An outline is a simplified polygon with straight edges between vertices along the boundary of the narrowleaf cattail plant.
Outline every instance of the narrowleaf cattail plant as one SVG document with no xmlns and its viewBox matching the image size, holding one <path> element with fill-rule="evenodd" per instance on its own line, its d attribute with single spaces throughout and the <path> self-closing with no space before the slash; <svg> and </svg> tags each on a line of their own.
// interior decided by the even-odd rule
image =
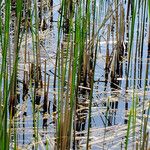
<svg viewBox="0 0 150 150">
<path fill-rule="evenodd" d="M 105 149 L 121 149 L 150 150 L 150 140 L 149 136 L 150 128 L 150 60 L 150 0 L 54 0 L 4 0 L 0 2 L 0 104 L 0 150 L 13 150 L 28 149 L 39 150 L 43 149 L 50 150 L 69 150 L 84 149 L 88 150 Z"/>
</svg>

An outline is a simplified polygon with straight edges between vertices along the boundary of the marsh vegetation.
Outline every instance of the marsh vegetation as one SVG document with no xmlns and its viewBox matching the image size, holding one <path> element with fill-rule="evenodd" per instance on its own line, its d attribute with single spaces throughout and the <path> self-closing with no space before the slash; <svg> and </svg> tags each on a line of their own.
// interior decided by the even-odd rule
<svg viewBox="0 0 150 150">
<path fill-rule="evenodd" d="M 113 150 L 150 150 L 150 139 L 149 135 L 150 127 L 150 0 L 53 0 L 1 0 L 0 3 L 0 105 L 0 150 L 21 150 L 25 149 L 42 150 L 67 150 L 71 149 L 92 150 L 104 150 L 108 149 Z"/>
</svg>

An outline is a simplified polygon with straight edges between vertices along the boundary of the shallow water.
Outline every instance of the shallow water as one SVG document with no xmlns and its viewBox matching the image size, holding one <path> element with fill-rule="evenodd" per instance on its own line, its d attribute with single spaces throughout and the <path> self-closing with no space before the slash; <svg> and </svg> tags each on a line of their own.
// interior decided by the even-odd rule
<svg viewBox="0 0 150 150">
<path fill-rule="evenodd" d="M 127 50 L 125 47 L 122 58 L 119 62 L 119 74 L 113 79 L 111 78 L 110 73 L 105 70 L 106 59 L 107 37 L 107 26 L 112 24 L 109 19 L 99 34 L 100 39 L 98 48 L 97 59 L 94 78 L 94 87 L 92 107 L 92 116 L 90 140 L 91 149 L 95 150 L 106 149 L 116 150 L 123 146 L 127 129 L 127 120 L 128 116 L 127 113 L 130 109 L 132 105 L 133 95 L 137 96 L 139 103 L 137 107 L 137 116 L 136 133 L 138 138 L 138 136 L 140 129 L 141 112 L 143 95 L 144 95 L 144 86 L 146 70 L 147 60 L 150 59 L 148 51 L 148 30 L 149 23 L 145 21 L 143 48 L 142 58 L 140 55 L 135 56 L 136 48 L 136 43 L 138 19 L 136 17 L 136 22 L 131 58 L 130 70 L 127 90 L 126 87 L 126 76 L 128 59 L 127 58 Z M 36 113 L 33 115 L 33 104 L 31 91 L 33 87 L 30 87 L 28 97 L 24 102 L 22 99 L 22 83 L 19 83 L 20 102 L 17 105 L 17 111 L 14 119 L 18 146 L 19 149 L 46 149 L 46 140 L 49 144 L 49 149 L 54 149 L 56 145 L 56 132 L 55 115 L 58 112 L 53 112 L 54 96 L 57 98 L 57 87 L 55 92 L 53 88 L 55 60 L 57 48 L 58 32 L 58 28 L 57 24 L 59 15 L 58 11 L 60 7 L 59 1 L 55 1 L 53 10 L 53 22 L 49 22 L 49 10 L 42 15 L 46 17 L 47 28 L 43 31 L 39 31 L 41 55 L 43 81 L 44 79 L 44 60 L 47 59 L 47 64 L 46 68 L 47 72 L 50 76 L 50 81 L 48 99 L 50 106 L 47 116 L 43 116 L 43 95 L 44 89 L 39 89 L 38 93 L 41 93 L 40 104 L 35 106 Z M 81 120 L 80 128 L 76 133 L 76 139 L 77 143 L 75 149 L 86 149 L 86 140 L 88 124 L 88 106 L 81 104 L 82 111 L 77 110 L 79 115 L 83 116 L 83 123 Z M 23 56 L 25 48 L 25 37 L 24 35 L 20 53 L 20 61 L 19 66 L 20 70 L 18 78 L 21 82 L 23 79 L 23 74 L 24 58 Z M 146 109 L 148 109 L 148 104 L 150 100 L 150 69 L 149 69 L 145 100 Z M 109 47 L 110 59 L 113 59 L 114 55 L 114 50 L 112 47 L 116 44 L 116 40 L 113 41 L 112 37 L 110 34 Z M 30 59 L 32 63 L 32 36 L 30 32 L 28 34 L 28 51 L 30 54 Z M 103 2 L 103 7 L 99 8 L 104 15 L 112 2 L 112 1 Z M 88 93 L 84 93 L 80 92 L 79 99 L 83 104 L 86 100 L 88 104 Z M 12 131 L 10 149 L 13 149 L 14 143 L 14 134 Z M 129 42 L 125 29 L 125 34 L 123 42 L 125 46 Z M 35 141 L 35 130 L 38 130 L 38 145 Z M 34 127 L 33 121 L 33 117 L 38 118 L 37 121 L 37 127 Z M 132 137 L 129 141 L 129 149 L 133 148 Z M 123 7 L 126 15 L 127 8 L 127 4 L 123 3 Z M 135 70 L 133 66 L 137 65 L 136 75 L 136 79 L 134 79 L 134 74 Z M 44 122 L 43 117 L 47 119 L 47 126 L 43 126 Z M 105 16 L 101 15 L 98 20 L 103 20 Z M 150 121 L 148 121 L 148 126 L 147 130 L 150 131 Z M 134 81 L 136 81 L 136 88 L 134 89 Z M 111 61 L 110 68 L 114 67 Z M 134 62 L 137 58 L 136 65 Z M 126 22 L 124 22 L 125 26 L 126 29 Z M 29 67 L 27 62 L 26 67 Z M 150 68 L 150 65 L 147 66 Z"/>
</svg>

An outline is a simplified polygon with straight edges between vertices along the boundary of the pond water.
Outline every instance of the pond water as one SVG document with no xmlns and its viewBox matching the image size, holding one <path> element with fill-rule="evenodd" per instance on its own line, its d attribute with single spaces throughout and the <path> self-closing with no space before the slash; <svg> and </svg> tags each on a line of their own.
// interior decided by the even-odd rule
<svg viewBox="0 0 150 150">
<path fill-rule="evenodd" d="M 145 20 L 142 14 L 144 14 L 143 1 L 139 9 L 140 15 L 136 16 L 133 34 L 134 35 L 130 60 L 129 74 L 128 72 L 128 56 L 129 50 L 128 46 L 131 42 L 130 37 L 127 32 L 131 33 L 131 26 L 127 29 L 127 21 L 128 1 L 119 1 L 118 6 L 118 18 L 120 22 L 122 16 L 124 13 L 123 21 L 118 23 L 120 28 L 119 34 L 115 23 L 116 19 L 115 17 L 116 13 L 115 1 L 111 0 L 107 1 L 97 1 L 97 19 L 95 27 L 96 29 L 101 25 L 107 14 L 112 14 L 103 26 L 98 34 L 98 48 L 96 58 L 96 63 L 94 77 L 93 91 L 91 113 L 91 124 L 89 145 L 92 150 L 99 150 L 103 149 L 116 150 L 124 149 L 129 117 L 129 112 L 133 105 L 133 100 L 137 101 L 136 112 L 136 124 L 135 131 L 136 139 L 132 138 L 132 128 L 129 138 L 128 149 L 135 149 L 135 144 L 138 139 L 139 141 L 140 134 L 142 115 L 143 100 L 144 98 L 145 114 L 148 112 L 150 100 L 150 51 L 148 48 L 150 25 L 148 18 L 147 7 L 145 13 Z M 14 126 L 12 129 L 10 144 L 10 149 L 14 148 L 15 139 L 14 132 L 16 133 L 16 140 L 18 145 L 18 149 L 37 149 L 41 150 L 48 149 L 50 150 L 57 149 L 57 133 L 57 110 L 54 112 L 55 98 L 58 102 L 58 84 L 54 90 L 54 79 L 58 41 L 59 31 L 58 25 L 60 17 L 60 9 L 61 5 L 60 1 L 56 0 L 53 4 L 53 8 L 51 11 L 48 7 L 47 1 L 43 1 L 43 10 L 41 27 L 45 21 L 46 28 L 42 31 L 40 28 L 38 32 L 40 44 L 42 80 L 44 84 L 45 69 L 44 62 L 46 59 L 46 80 L 48 83 L 48 76 L 50 76 L 48 87 L 48 108 L 47 113 L 44 114 L 43 108 L 44 100 L 44 88 L 39 88 L 37 91 L 40 103 L 35 104 L 35 110 L 33 115 L 33 96 L 34 86 L 30 85 L 28 93 L 25 100 L 22 99 L 23 93 L 23 77 L 24 70 L 28 70 L 29 66 L 34 59 L 33 44 L 32 35 L 31 31 L 23 35 L 23 38 L 19 55 L 19 59 L 18 90 L 20 98 L 18 103 L 16 106 L 16 113 L 14 117 Z M 76 111 L 78 118 L 76 120 L 77 124 L 75 134 L 75 143 L 72 141 L 72 149 L 86 149 L 86 145 L 88 128 L 88 118 L 89 94 L 87 88 L 81 83 L 78 87 L 82 90 L 78 93 L 79 107 Z M 121 46 L 120 48 L 122 52 L 116 59 L 117 47 L 117 43 L 116 34 L 123 36 Z M 29 57 L 24 69 L 24 55 L 26 40 L 27 35 L 27 52 Z M 63 39 L 65 36 L 63 35 L 60 41 L 61 44 L 67 45 Z M 106 65 L 107 54 L 106 53 L 107 49 L 109 52 L 109 61 Z M 150 122 L 148 118 L 147 129 L 148 133 L 150 130 Z M 148 69 L 147 83 L 145 88 L 145 77 Z M 132 24 L 132 17 L 130 14 L 129 19 L 129 24 Z M 114 70 L 117 72 L 113 77 L 112 74 Z M 121 24 L 124 30 L 124 33 L 121 29 Z M 13 45 L 13 37 L 11 41 Z M 38 140 L 35 141 L 35 136 Z M 36 121 L 34 122 L 35 117 Z"/>
</svg>

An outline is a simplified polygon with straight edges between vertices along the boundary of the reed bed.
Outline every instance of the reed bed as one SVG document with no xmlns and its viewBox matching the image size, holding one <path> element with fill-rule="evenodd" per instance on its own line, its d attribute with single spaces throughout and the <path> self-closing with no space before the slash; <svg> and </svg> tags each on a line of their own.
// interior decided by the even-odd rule
<svg viewBox="0 0 150 150">
<path fill-rule="evenodd" d="M 0 2 L 0 66 L 1 70 L 0 77 L 0 150 L 5 150 L 12 149 L 16 150 L 23 149 L 55 149 L 61 150 L 78 149 L 94 150 L 99 149 L 126 149 L 146 150 L 150 149 L 150 140 L 149 136 L 150 126 L 149 114 L 150 110 L 150 38 L 150 0 L 123 0 L 119 1 L 115 0 L 82 0 L 78 1 L 68 0 L 53 1 L 29 0 L 5 0 Z"/>
</svg>

